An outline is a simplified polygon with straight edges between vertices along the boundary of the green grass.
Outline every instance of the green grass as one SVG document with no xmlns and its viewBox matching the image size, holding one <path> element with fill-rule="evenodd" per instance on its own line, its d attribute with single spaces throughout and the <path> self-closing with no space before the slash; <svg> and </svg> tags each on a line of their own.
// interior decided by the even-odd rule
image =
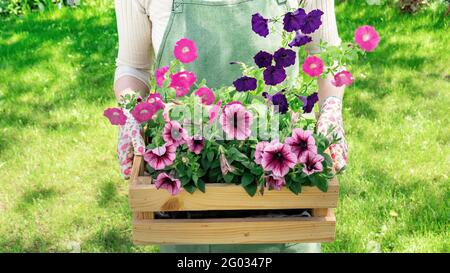
<svg viewBox="0 0 450 273">
<path fill-rule="evenodd" d="M 1 19 L 0 30 L 0 252 L 68 252 L 78 243 L 84 252 L 155 252 L 157 247 L 134 247 L 131 241 L 130 212 L 127 201 L 127 184 L 120 178 L 115 156 L 116 130 L 102 116 L 103 109 L 114 104 L 112 82 L 117 44 L 114 9 L 104 6 L 31 15 L 24 18 Z M 376 26 L 382 37 L 380 48 L 357 63 L 353 69 L 358 82 L 347 90 L 344 109 L 347 134 L 351 149 L 349 170 L 341 178 L 342 191 L 337 216 L 337 242 L 322 245 L 325 252 L 367 252 L 378 247 L 384 252 L 449 252 L 450 248 L 449 117 L 448 113 L 450 84 L 449 23 L 442 10 L 422 12 L 415 16 L 403 15 L 386 6 L 369 6 L 359 1 L 347 1 L 337 7 L 339 26 L 343 40 L 350 40 L 354 29 L 363 23 Z"/>
</svg>

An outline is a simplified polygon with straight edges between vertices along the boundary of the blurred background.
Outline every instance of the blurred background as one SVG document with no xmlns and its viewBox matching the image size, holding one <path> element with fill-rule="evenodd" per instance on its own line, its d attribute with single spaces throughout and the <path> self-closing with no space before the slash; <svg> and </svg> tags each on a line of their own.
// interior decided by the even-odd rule
<svg viewBox="0 0 450 273">
<path fill-rule="evenodd" d="M 0 252 L 158 252 L 157 246 L 135 247 L 131 241 L 131 213 L 128 207 L 127 183 L 121 179 L 115 155 L 117 132 L 102 115 L 103 109 L 115 104 L 112 87 L 117 49 L 117 36 L 113 1 L 83 0 L 0 0 Z M 354 29 L 363 24 L 374 25 L 382 37 L 379 49 L 360 60 L 352 67 L 357 82 L 347 90 L 344 105 L 345 124 L 351 152 L 348 171 L 341 177 L 341 196 L 337 214 L 337 240 L 323 245 L 323 252 L 450 252 L 450 128 L 449 124 L 450 94 L 449 1 L 417 1 L 347 0 L 336 2 L 339 31 L 344 42 L 352 40 Z"/>
</svg>

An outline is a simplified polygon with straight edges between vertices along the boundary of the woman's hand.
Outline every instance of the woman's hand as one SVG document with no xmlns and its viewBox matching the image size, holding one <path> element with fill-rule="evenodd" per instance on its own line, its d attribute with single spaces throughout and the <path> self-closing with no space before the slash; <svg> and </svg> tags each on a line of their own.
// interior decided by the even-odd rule
<svg viewBox="0 0 450 273">
<path fill-rule="evenodd" d="M 317 125 L 317 129 L 318 133 L 325 135 L 331 140 L 334 134 L 340 140 L 336 143 L 331 145 L 329 149 L 332 158 L 334 163 L 334 168 L 337 173 L 343 171 L 347 165 L 348 153 L 348 146 L 345 138 L 345 134 L 343 125 L 342 114 L 342 99 L 332 96 L 325 99 L 321 107 L 319 119 Z"/>
<path fill-rule="evenodd" d="M 122 176 L 126 179 L 130 178 L 132 166 L 134 155 L 143 155 L 145 152 L 145 146 L 143 138 L 141 134 L 141 130 L 140 126 L 136 121 L 129 111 L 124 109 L 123 111 L 127 117 L 127 121 L 125 125 L 119 127 L 119 135 L 117 152 Z"/>
</svg>

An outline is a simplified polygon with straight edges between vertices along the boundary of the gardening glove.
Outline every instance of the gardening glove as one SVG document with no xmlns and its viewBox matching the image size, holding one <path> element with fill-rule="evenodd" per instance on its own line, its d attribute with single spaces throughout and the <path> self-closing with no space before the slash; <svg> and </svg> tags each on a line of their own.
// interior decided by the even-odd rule
<svg viewBox="0 0 450 273">
<path fill-rule="evenodd" d="M 334 164 L 334 169 L 336 173 L 338 173 L 344 170 L 347 164 L 348 154 L 348 146 L 345 138 L 345 134 L 343 125 L 342 112 L 342 100 L 336 97 L 331 96 L 327 97 L 320 108 L 320 116 L 317 125 L 317 132 L 322 134 L 326 136 L 330 141 L 333 139 L 333 135 L 337 135 L 339 139 L 338 143 L 333 144 L 329 147 L 330 155 L 333 160 Z"/>
<path fill-rule="evenodd" d="M 127 122 L 123 125 L 119 126 L 118 151 L 118 158 L 120 166 L 121 173 L 124 179 L 129 179 L 131 174 L 132 166 L 134 155 L 143 155 L 145 152 L 145 146 L 143 138 L 141 132 L 141 127 L 127 109 L 122 110 L 127 117 Z"/>
</svg>

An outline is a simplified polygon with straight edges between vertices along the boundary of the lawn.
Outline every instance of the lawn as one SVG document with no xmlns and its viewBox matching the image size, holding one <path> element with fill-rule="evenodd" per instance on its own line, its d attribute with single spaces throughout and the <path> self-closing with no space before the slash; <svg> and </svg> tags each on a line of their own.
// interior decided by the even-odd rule
<svg viewBox="0 0 450 273">
<path fill-rule="evenodd" d="M 106 5 L 99 7 L 85 7 L 81 9 L 66 9 L 21 17 L 1 18 L 0 31 L 0 252 L 64 252 L 80 250 L 84 252 L 157 252 L 157 247 L 135 247 L 131 241 L 131 215 L 127 201 L 127 183 L 120 178 L 115 155 L 117 132 L 102 116 L 103 109 L 114 104 L 112 84 L 117 43 L 114 9 Z M 337 7 L 340 33 L 344 41 L 352 39 L 353 30 L 361 24 L 375 25 L 383 38 L 379 49 L 357 63 L 354 68 L 357 83 L 347 90 L 344 106 L 345 124 L 351 149 L 349 169 L 341 178 L 341 196 L 337 216 L 337 240 L 323 245 L 324 252 L 450 252 L 450 167 L 450 128 L 449 124 L 450 82 L 449 19 L 443 15 L 444 10 L 427 10 L 414 16 L 402 14 L 387 6 L 370 6 L 361 1 L 347 1 Z"/>
</svg>

